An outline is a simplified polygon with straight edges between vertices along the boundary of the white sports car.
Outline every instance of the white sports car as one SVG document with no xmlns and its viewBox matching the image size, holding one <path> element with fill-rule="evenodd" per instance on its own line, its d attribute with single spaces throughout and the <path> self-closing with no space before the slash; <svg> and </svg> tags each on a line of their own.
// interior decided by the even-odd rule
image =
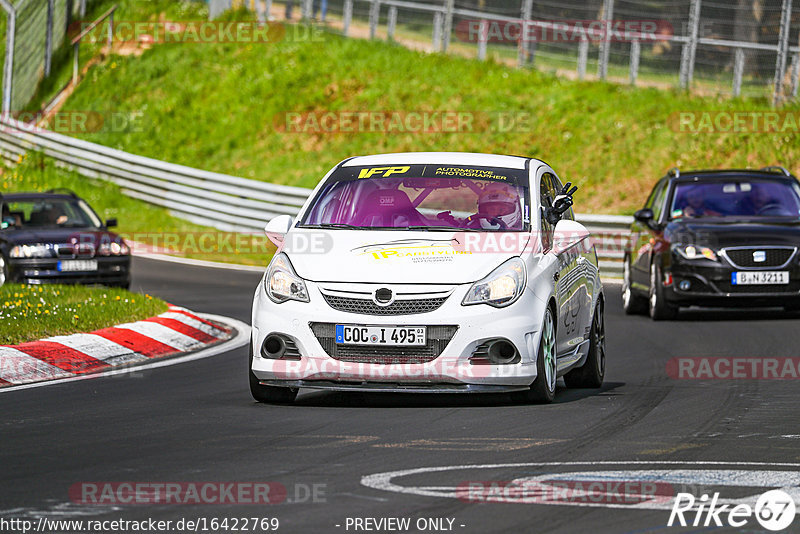
<svg viewBox="0 0 800 534">
<path fill-rule="evenodd" d="M 459 153 L 404 153 L 349 158 L 334 167 L 317 186 L 295 220 L 286 215 L 273 218 L 265 230 L 278 249 L 254 295 L 249 377 L 252 395 L 259 402 L 292 403 L 300 388 L 381 392 L 509 392 L 518 402 L 550 402 L 554 398 L 557 377 L 563 376 L 568 387 L 601 387 L 605 369 L 604 299 L 596 254 L 587 230 L 573 219 L 571 184 L 563 186 L 552 168 L 540 160 L 511 156 Z"/>
</svg>

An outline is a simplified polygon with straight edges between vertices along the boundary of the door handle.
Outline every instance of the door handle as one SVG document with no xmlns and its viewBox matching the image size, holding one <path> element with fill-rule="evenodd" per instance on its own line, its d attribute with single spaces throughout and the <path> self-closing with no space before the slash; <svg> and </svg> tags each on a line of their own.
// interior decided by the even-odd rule
<svg viewBox="0 0 800 534">
<path fill-rule="evenodd" d="M 555 281 L 557 282 L 559 280 L 560 276 L 560 272 L 555 272 L 553 276 L 554 280 Z"/>
</svg>

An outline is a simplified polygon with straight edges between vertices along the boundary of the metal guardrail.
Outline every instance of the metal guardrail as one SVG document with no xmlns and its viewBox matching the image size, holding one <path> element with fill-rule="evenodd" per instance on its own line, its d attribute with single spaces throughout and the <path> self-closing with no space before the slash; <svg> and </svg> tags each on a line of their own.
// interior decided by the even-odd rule
<svg viewBox="0 0 800 534">
<path fill-rule="evenodd" d="M 57 165 L 71 169 L 84 176 L 111 181 L 119 186 L 126 195 L 167 209 L 173 214 L 191 222 L 225 231 L 242 232 L 260 232 L 268 220 L 282 214 L 296 215 L 310 194 L 310 189 L 267 183 L 193 168 L 133 154 L 27 125 L 9 118 L 0 119 L 0 156 L 13 163 L 26 151 L 41 152 L 54 159 Z M 618 277 L 621 273 L 621 262 L 627 242 L 628 228 L 633 218 L 622 216 L 580 215 L 576 217 L 593 233 L 601 262 L 601 269 L 607 277 Z"/>
</svg>

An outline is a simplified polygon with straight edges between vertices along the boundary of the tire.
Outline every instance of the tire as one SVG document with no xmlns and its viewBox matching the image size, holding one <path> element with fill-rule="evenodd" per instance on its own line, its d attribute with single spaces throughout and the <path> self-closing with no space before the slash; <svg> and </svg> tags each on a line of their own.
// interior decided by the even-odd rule
<svg viewBox="0 0 800 534">
<path fill-rule="evenodd" d="M 597 388 L 601 387 L 604 379 L 606 359 L 604 315 L 604 306 L 602 301 L 598 301 L 592 321 L 590 333 L 590 347 L 586 360 L 582 366 L 572 370 L 563 377 L 568 388 Z"/>
<path fill-rule="evenodd" d="M 668 304 L 664 296 L 664 287 L 662 282 L 662 274 L 660 266 L 655 262 L 652 263 L 650 273 L 649 304 L 649 314 L 652 320 L 656 321 L 665 320 L 671 320 L 676 318 L 678 314 L 678 307 Z"/>
<path fill-rule="evenodd" d="M 253 399 L 261 403 L 274 404 L 292 404 L 298 395 L 298 388 L 268 386 L 262 385 L 252 371 L 253 352 L 251 340 L 249 352 L 248 372 L 250 388 Z"/>
<path fill-rule="evenodd" d="M 623 309 L 626 315 L 633 315 L 644 314 L 647 310 L 647 300 L 643 297 L 635 292 L 631 286 L 631 274 L 630 257 L 626 255 L 623 264 L 623 278 L 622 291 Z"/>
<path fill-rule="evenodd" d="M 8 281 L 9 274 L 8 273 L 8 266 L 4 256 L 0 253 L 0 288 Z"/>
<path fill-rule="evenodd" d="M 512 393 L 512 398 L 515 402 L 524 403 L 538 403 L 545 404 L 552 403 L 554 399 L 557 376 L 556 331 L 556 324 L 552 308 L 548 306 L 545 313 L 537 358 L 537 377 L 528 390 Z"/>
</svg>

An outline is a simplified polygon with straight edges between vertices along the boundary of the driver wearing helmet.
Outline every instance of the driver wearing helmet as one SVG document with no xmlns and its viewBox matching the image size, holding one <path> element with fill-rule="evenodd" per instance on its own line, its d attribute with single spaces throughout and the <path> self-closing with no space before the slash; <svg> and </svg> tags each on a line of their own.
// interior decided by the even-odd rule
<svg viewBox="0 0 800 534">
<path fill-rule="evenodd" d="M 499 230 L 519 230 L 522 217 L 519 195 L 515 188 L 501 183 L 489 183 L 478 198 L 478 210 L 476 214 L 472 215 L 465 220 L 466 227 Z"/>
</svg>

